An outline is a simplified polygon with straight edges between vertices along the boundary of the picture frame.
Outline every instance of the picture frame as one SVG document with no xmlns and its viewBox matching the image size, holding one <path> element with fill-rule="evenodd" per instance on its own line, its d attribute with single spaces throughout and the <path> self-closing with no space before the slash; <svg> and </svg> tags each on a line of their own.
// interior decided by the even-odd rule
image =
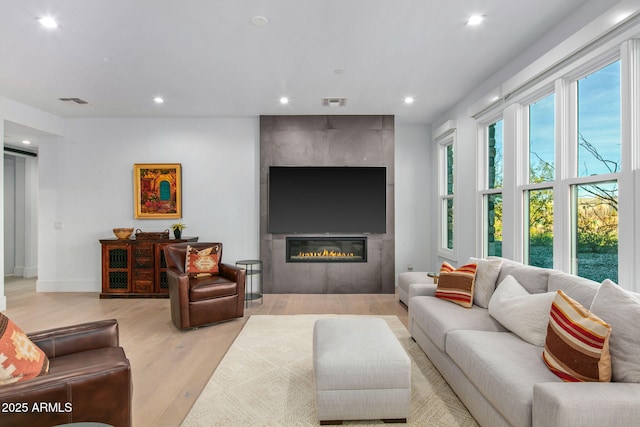
<svg viewBox="0 0 640 427">
<path fill-rule="evenodd" d="M 181 218 L 182 214 L 181 163 L 142 163 L 134 165 L 133 171 L 134 185 L 134 218 L 139 219 L 158 219 Z"/>
</svg>

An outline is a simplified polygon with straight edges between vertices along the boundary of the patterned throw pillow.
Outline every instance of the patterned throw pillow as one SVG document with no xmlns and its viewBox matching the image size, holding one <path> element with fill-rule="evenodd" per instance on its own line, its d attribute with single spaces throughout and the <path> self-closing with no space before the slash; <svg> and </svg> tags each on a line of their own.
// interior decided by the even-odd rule
<svg viewBox="0 0 640 427">
<path fill-rule="evenodd" d="M 473 295 L 475 276 L 477 264 L 473 263 L 468 264 L 456 269 L 447 262 L 443 262 L 441 269 L 435 294 L 436 297 L 452 302 L 467 308 L 471 308 L 473 303 Z"/>
<path fill-rule="evenodd" d="M 47 373 L 49 368 L 49 361 L 45 353 L 30 340 L 25 333 L 8 318 L 0 312 L 0 385 L 8 384 L 28 380 Z"/>
<path fill-rule="evenodd" d="M 611 359 L 609 349 L 610 326 L 567 295 L 559 289 L 552 304 L 543 357 L 544 362 L 552 372 L 566 382 L 607 382 L 611 380 Z"/>
<path fill-rule="evenodd" d="M 189 245 L 187 248 L 186 265 L 185 270 L 188 275 L 195 278 L 212 276 L 218 274 L 219 270 L 218 262 L 219 258 L 219 247 L 218 245 L 199 250 Z"/>
</svg>

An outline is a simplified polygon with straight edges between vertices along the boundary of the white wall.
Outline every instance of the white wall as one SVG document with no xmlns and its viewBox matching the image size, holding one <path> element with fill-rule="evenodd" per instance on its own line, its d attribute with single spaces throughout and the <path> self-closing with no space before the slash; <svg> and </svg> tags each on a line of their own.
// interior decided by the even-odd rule
<svg viewBox="0 0 640 427">
<path fill-rule="evenodd" d="M 188 227 L 184 234 L 199 236 L 200 241 L 220 241 L 224 243 L 223 262 L 233 263 L 237 260 L 258 257 L 258 120 L 254 118 L 164 118 L 157 119 L 65 119 L 65 137 L 41 140 L 39 160 L 39 279 L 36 286 L 39 291 L 99 291 L 101 287 L 100 239 L 113 237 L 111 229 L 115 227 L 132 227 L 148 231 L 161 231 L 177 220 L 133 220 L 133 163 L 182 163 L 183 221 Z"/>
<path fill-rule="evenodd" d="M 4 170 L 3 174 L 4 178 L 4 265 L 4 271 L 7 276 L 13 274 L 16 263 L 15 238 L 15 200 L 16 178 L 16 157 L 12 156 L 8 156 L 4 154 Z"/>
<path fill-rule="evenodd" d="M 431 241 L 436 234 L 432 231 L 437 222 L 433 220 L 432 212 L 433 208 L 429 202 L 429 197 L 435 184 L 431 178 L 436 176 L 431 173 L 436 164 L 430 153 L 431 138 L 429 126 L 401 124 L 396 123 L 395 142 L 395 238 L 396 276 L 412 267 L 414 271 L 427 271 L 433 269 Z"/>
</svg>

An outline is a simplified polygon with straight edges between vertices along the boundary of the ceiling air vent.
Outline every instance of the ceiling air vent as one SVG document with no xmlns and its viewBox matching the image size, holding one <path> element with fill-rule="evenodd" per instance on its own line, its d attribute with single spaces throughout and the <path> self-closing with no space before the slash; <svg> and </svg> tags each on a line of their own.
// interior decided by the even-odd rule
<svg viewBox="0 0 640 427">
<path fill-rule="evenodd" d="M 88 102 L 80 98 L 59 98 L 60 101 L 71 103 L 75 103 L 81 105 L 87 105 L 88 103 Z"/>
<path fill-rule="evenodd" d="M 341 98 L 337 97 L 339 98 L 323 98 L 322 104 L 323 106 L 336 107 L 341 107 L 345 106 L 347 99 L 345 98 Z"/>
</svg>

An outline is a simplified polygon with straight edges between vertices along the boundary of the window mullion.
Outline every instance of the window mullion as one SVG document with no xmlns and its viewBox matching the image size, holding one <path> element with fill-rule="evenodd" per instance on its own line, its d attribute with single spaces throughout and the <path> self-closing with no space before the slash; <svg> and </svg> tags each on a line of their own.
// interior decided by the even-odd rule
<svg viewBox="0 0 640 427">
<path fill-rule="evenodd" d="M 554 216 L 553 220 L 555 225 L 553 248 L 554 258 L 554 267 L 563 271 L 571 271 L 572 240 L 571 235 L 572 226 L 571 213 L 571 196 L 567 178 L 575 176 L 575 162 L 577 151 L 571 142 L 576 140 L 577 124 L 576 100 L 577 94 L 576 85 L 571 83 L 566 79 L 558 79 L 555 84 L 556 103 L 555 107 L 556 135 L 555 169 L 554 198 Z"/>
<path fill-rule="evenodd" d="M 619 200 L 619 260 L 618 281 L 624 288 L 640 292 L 640 269 L 635 260 L 640 252 L 640 226 L 636 224 L 639 207 L 640 179 L 633 177 L 640 174 L 640 129 L 640 123 L 638 119 L 640 112 L 640 49 L 640 39 L 632 39 L 622 44 L 621 49 L 621 170 L 619 182 L 619 194 L 623 195 Z"/>
</svg>

